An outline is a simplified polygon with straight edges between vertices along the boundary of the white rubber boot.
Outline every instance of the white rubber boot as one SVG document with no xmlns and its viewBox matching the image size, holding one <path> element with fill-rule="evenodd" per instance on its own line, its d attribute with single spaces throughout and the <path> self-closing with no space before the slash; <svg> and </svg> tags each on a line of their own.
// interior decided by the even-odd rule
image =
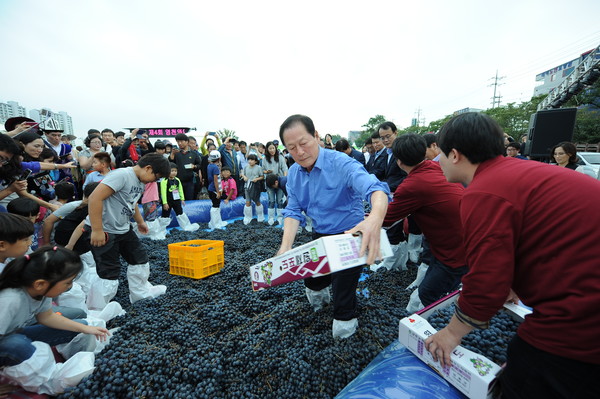
<svg viewBox="0 0 600 399">
<path fill-rule="evenodd" d="M 282 209 L 278 208 L 277 211 L 277 220 L 280 226 L 283 226 L 284 221 L 283 212 L 282 214 Z"/>
<path fill-rule="evenodd" d="M 411 290 L 417 288 L 420 284 L 424 278 L 429 267 L 427 264 L 423 263 L 422 262 L 418 268 L 416 279 L 410 284 L 410 285 L 406 287 L 406 290 Z"/>
<path fill-rule="evenodd" d="M 180 214 L 182 215 L 177 215 L 176 218 L 178 222 L 181 229 L 185 231 L 191 232 L 196 231 L 199 229 L 199 225 L 196 223 L 191 223 L 189 220 L 188 216 L 184 213 Z"/>
<path fill-rule="evenodd" d="M 324 305 L 329 304 L 330 302 L 330 287 L 327 287 L 319 291 L 315 291 L 305 287 L 305 292 L 309 302 L 313 307 L 314 311 L 316 312 L 322 309 Z"/>
<path fill-rule="evenodd" d="M 275 222 L 275 208 L 268 208 L 268 224 L 272 226 Z"/>
<path fill-rule="evenodd" d="M 408 240 L 407 247 L 408 252 L 410 261 L 414 263 L 418 262 L 420 253 L 423 251 L 421 247 L 423 234 L 409 234 Z"/>
<path fill-rule="evenodd" d="M 358 320 L 355 318 L 348 321 L 344 321 L 335 319 L 333 321 L 332 328 L 332 332 L 333 338 L 339 338 L 344 339 L 349 337 L 353 335 L 356 331 L 358 327 Z"/>
<path fill-rule="evenodd" d="M 150 272 L 150 268 L 148 263 L 137 265 L 129 265 L 127 271 L 127 279 L 128 279 L 130 295 L 129 295 L 131 304 L 143 299 L 153 299 L 165 293 L 167 287 L 164 285 L 159 285 L 153 286 L 148 280 Z"/>
<path fill-rule="evenodd" d="M 256 206 L 257 220 L 260 223 L 264 222 L 265 220 L 264 208 L 262 204 L 258 206 Z"/>
<path fill-rule="evenodd" d="M 244 211 L 243 209 L 244 217 L 243 222 L 246 226 L 247 225 L 251 222 L 252 218 L 252 207 L 251 205 L 249 206 L 244 206 Z"/>
<path fill-rule="evenodd" d="M 119 280 L 109 280 L 98 277 L 92 284 L 89 291 L 86 302 L 88 309 L 93 310 L 103 310 L 115 296 L 118 290 Z"/>
<path fill-rule="evenodd" d="M 84 378 L 91 374 L 94 370 L 94 354 L 90 352 L 79 352 L 63 363 L 56 363 L 51 349 L 49 345 L 42 342 L 35 341 L 31 343 L 35 347 L 35 351 L 31 357 L 17 365 L 4 368 L 0 371 L 0 375 L 8 378 L 13 383 L 22 387 L 27 391 L 41 394 L 56 395 L 64 392 L 67 388 L 75 386 Z"/>
</svg>

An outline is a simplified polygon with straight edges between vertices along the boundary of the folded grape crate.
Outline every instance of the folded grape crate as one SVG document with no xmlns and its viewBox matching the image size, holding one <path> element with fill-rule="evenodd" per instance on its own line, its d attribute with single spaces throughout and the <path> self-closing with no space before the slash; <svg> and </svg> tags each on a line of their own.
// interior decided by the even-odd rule
<svg viewBox="0 0 600 399">
<path fill-rule="evenodd" d="M 220 272 L 224 264 L 224 242 L 213 240 L 192 240 L 183 242 L 168 244 L 169 256 L 170 274 L 182 276 L 195 279 L 201 279 Z"/>
</svg>

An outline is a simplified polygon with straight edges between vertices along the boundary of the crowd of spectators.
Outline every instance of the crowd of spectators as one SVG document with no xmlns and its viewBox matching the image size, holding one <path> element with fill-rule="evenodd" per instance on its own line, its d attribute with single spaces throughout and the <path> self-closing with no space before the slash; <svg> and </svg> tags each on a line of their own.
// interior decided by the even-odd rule
<svg viewBox="0 0 600 399">
<path fill-rule="evenodd" d="M 521 380 L 560 381 L 552 387 L 565 392 L 576 384 L 586 387 L 590 376 L 598 371 L 598 351 L 584 346 L 597 338 L 598 326 L 598 297 L 597 248 L 580 230 L 590 222 L 584 215 L 594 208 L 600 192 L 600 174 L 581 167 L 574 143 L 557 142 L 548 155 L 552 167 L 526 157 L 522 145 L 504 133 L 493 119 L 482 114 L 469 113 L 452 118 L 438 133 L 400 134 L 394 122 L 383 122 L 366 141 L 361 151 L 344 138 L 334 141 L 331 135 L 320 136 L 309 117 L 293 114 L 281 127 L 278 140 L 250 143 L 207 131 L 201 140 L 180 132 L 173 143 L 165 139 L 151 142 L 147 132 L 135 128 L 129 133 L 90 129 L 83 141 L 85 147 L 72 147 L 73 136 L 67 136 L 51 118 L 40 125 L 28 118 L 11 118 L 5 122 L 6 133 L 0 135 L 0 210 L 23 216 L 34 224 L 31 250 L 53 241 L 53 225 L 70 216 L 65 209 L 78 214 L 69 226 L 75 231 L 81 218 L 87 216 L 87 197 L 96 186 L 107 198 L 112 196 L 101 183 L 104 179 L 114 185 L 120 175 L 133 180 L 143 193 L 144 219 L 159 226 L 158 210 L 165 219 L 174 211 L 181 227 L 189 232 L 198 229 L 182 210 L 186 200 L 211 199 L 211 228 L 219 229 L 227 225 L 221 219 L 220 204 L 244 197 L 244 224 L 250 224 L 254 202 L 258 223 L 266 219 L 259 196 L 266 191 L 268 199 L 267 223 L 285 226 L 279 254 L 291 248 L 300 223 L 314 221 L 313 237 L 361 231 L 369 250 L 368 264 L 372 264 L 379 248 L 378 232 L 384 225 L 393 254 L 370 269 L 405 270 L 409 261 L 421 264 L 408 309 L 414 311 L 432 303 L 463 284 L 463 292 L 451 325 L 427 340 L 427 348 L 436 359 L 448 364 L 451 351 L 472 328 L 485 328 L 490 317 L 505 301 L 520 298 L 535 310 L 512 344 L 511 362 L 502 379 L 510 398 Z M 333 285 L 334 337 L 347 338 L 358 329 L 355 293 L 360 271 L 357 267 L 347 272 L 305 281 L 308 300 L 317 309 L 329 302 L 329 285 Z M 539 373 L 531 371 L 526 359 L 552 359 Z M 571 382 L 560 376 L 571 368 L 579 374 Z M 98 239 L 88 230 L 83 236 L 98 248 Z M 538 384 L 530 387 L 531 392 L 549 392 Z M 148 263 L 141 257 L 134 266 Z M 365 206 L 371 210 L 365 219 Z M 576 337 L 576 343 L 563 337 Z"/>
</svg>

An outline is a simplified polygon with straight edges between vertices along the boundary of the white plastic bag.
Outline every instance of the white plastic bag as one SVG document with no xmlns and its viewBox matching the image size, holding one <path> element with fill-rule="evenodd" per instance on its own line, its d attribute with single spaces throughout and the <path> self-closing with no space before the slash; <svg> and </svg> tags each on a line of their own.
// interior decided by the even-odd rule
<svg viewBox="0 0 600 399">
<path fill-rule="evenodd" d="M 130 295 L 129 295 L 131 304 L 143 299 L 153 299 L 165 293 L 167 288 L 165 285 L 152 285 L 148 280 L 150 273 L 150 268 L 148 263 L 136 265 L 129 265 L 127 271 L 127 279 L 128 279 Z"/>
<path fill-rule="evenodd" d="M 101 310 L 105 308 L 109 302 L 113 299 L 117 292 L 119 283 L 118 280 L 109 280 L 98 277 L 92 284 L 89 291 L 86 303 L 90 310 Z"/>
<path fill-rule="evenodd" d="M 0 370 L 0 374 L 10 379 L 12 382 L 28 391 L 43 394 L 56 395 L 63 392 L 66 388 L 75 386 L 84 378 L 92 373 L 94 369 L 94 354 L 90 352 L 81 352 L 76 354 L 64 363 L 56 363 L 51 349 L 49 345 L 45 343 L 36 341 L 31 343 L 36 349 L 31 357 L 18 365 L 7 367 Z"/>
<path fill-rule="evenodd" d="M 330 303 L 330 287 L 327 287 L 319 291 L 315 291 L 308 288 L 305 288 L 306 295 L 310 304 L 312 305 L 315 312 L 321 310 L 323 306 Z"/>
<path fill-rule="evenodd" d="M 59 295 L 56 299 L 57 304 L 60 306 L 70 307 L 74 308 L 81 309 L 87 313 L 89 312 L 88 308 L 86 304 L 86 296 L 82 288 L 77 282 L 73 282 L 71 289 Z"/>
<path fill-rule="evenodd" d="M 88 294 L 92 284 L 98 277 L 96 270 L 95 262 L 91 250 L 79 256 L 80 257 L 83 265 L 83 269 L 79 277 L 75 280 L 81 287 L 83 291 L 86 295 Z"/>
<path fill-rule="evenodd" d="M 429 267 L 430 266 L 424 263 L 421 263 L 418 268 L 417 275 L 415 279 L 410 285 L 406 287 L 406 290 L 411 290 L 418 287 L 423 280 L 426 274 Z"/>
<path fill-rule="evenodd" d="M 105 323 L 111 320 L 115 317 L 124 315 L 126 312 L 118 302 L 112 301 L 103 308 L 105 309 L 97 310 L 93 310 L 89 311 L 88 315 L 88 319 L 96 319 L 103 320 Z M 99 325 L 97 324 L 90 324 L 93 325 Z"/>
<path fill-rule="evenodd" d="M 344 321 L 335 319 L 333 321 L 332 328 L 332 332 L 333 338 L 339 338 L 344 339 L 349 337 L 353 335 L 356 331 L 358 327 L 358 320 L 355 318 L 348 321 Z"/>
<path fill-rule="evenodd" d="M 419 296 L 419 292 L 418 288 L 414 291 L 413 291 L 410 297 L 409 302 L 406 308 L 407 312 L 413 313 L 423 308 L 423 305 L 420 300 Z"/>
<path fill-rule="evenodd" d="M 388 270 L 407 270 L 406 264 L 408 259 L 407 243 L 405 241 L 395 245 L 391 245 L 393 255 L 386 258 L 380 263 L 376 265 L 371 265 L 370 269 L 375 272 L 384 266 Z"/>
<path fill-rule="evenodd" d="M 98 341 L 95 335 L 81 333 L 76 336 L 70 342 L 54 346 L 56 349 L 65 359 L 69 359 L 79 352 L 93 352 L 96 347 L 96 341 Z"/>
</svg>

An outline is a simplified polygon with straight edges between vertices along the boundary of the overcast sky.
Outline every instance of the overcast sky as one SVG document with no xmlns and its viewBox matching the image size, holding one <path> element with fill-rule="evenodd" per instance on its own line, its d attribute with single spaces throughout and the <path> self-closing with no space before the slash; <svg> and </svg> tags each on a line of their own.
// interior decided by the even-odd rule
<svg viewBox="0 0 600 399">
<path fill-rule="evenodd" d="M 465 107 L 489 109 L 493 92 L 491 79 L 497 72 L 504 77 L 499 88 L 502 103 L 526 101 L 532 96 L 536 74 L 571 60 L 600 44 L 600 0 L 546 1 L 341 1 L 153 1 L 64 1 L 0 0 L 1 63 L 0 102 L 17 101 L 28 110 L 45 107 L 71 115 L 76 133 L 81 137 L 90 128 L 160 127 L 179 126 L 196 127 L 199 133 L 228 128 L 247 141 L 266 141 L 277 137 L 280 124 L 291 114 L 302 113 L 312 117 L 319 132 L 346 135 L 349 130 L 359 130 L 370 118 L 380 113 L 403 129 L 419 111 L 426 124 Z"/>
</svg>

